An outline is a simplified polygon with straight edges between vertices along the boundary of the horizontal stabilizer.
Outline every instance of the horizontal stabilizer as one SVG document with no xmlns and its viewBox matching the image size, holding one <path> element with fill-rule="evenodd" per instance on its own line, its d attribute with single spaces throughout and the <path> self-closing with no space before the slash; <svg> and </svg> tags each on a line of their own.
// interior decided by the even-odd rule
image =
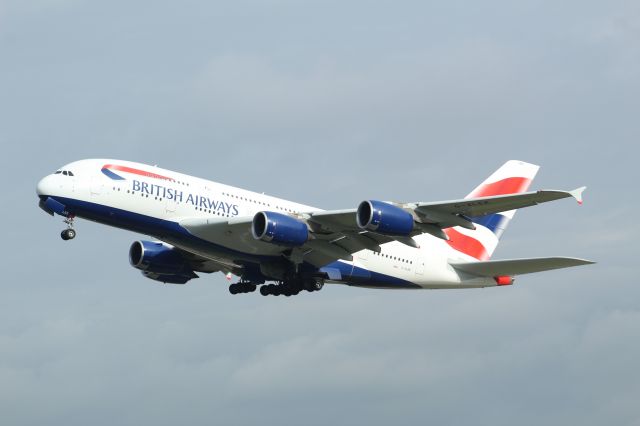
<svg viewBox="0 0 640 426">
<path fill-rule="evenodd" d="M 499 260 L 476 262 L 450 262 L 451 266 L 458 270 L 471 274 L 485 277 L 508 276 L 512 276 L 578 266 L 596 263 L 591 261 L 581 259 L 564 257 L 550 257 L 548 258 L 535 258 L 504 260 Z"/>
</svg>

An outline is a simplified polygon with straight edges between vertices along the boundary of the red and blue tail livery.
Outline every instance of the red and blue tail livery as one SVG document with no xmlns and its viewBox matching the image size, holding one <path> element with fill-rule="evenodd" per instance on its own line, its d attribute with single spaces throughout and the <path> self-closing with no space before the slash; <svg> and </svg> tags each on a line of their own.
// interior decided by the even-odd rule
<svg viewBox="0 0 640 426">
<path fill-rule="evenodd" d="M 394 203 L 366 199 L 355 208 L 330 211 L 148 165 L 120 160 L 91 159 L 73 162 L 45 177 L 36 185 L 40 207 L 50 215 L 62 216 L 67 226 L 61 234 L 64 241 L 76 238 L 75 221 L 80 218 L 150 236 L 152 240 L 136 240 L 129 249 L 129 263 L 147 278 L 162 283 L 184 284 L 205 274 L 221 272 L 228 277 L 240 277 L 228 290 L 233 294 L 259 291 L 263 295 L 296 295 L 303 291 L 312 292 L 322 289 L 325 283 L 384 289 L 436 289 L 498 287 L 512 285 L 515 276 L 594 263 L 580 258 L 562 257 L 492 260 L 494 252 L 518 209 L 565 198 L 574 198 L 581 204 L 584 187 L 571 191 L 548 190 L 528 191 L 540 167 L 525 162 L 508 161 L 464 198 L 447 201 Z"/>
<path fill-rule="evenodd" d="M 449 244 L 452 248 L 477 260 L 488 260 L 495 250 L 502 235 L 515 214 L 516 210 L 507 211 L 470 218 L 476 229 L 468 230 L 459 227 L 448 229 L 446 232 L 450 239 Z M 500 168 L 468 195 L 465 199 L 482 199 L 488 197 L 493 197 L 525 193 L 529 188 L 539 169 L 538 166 L 518 161 L 509 161 Z"/>
</svg>

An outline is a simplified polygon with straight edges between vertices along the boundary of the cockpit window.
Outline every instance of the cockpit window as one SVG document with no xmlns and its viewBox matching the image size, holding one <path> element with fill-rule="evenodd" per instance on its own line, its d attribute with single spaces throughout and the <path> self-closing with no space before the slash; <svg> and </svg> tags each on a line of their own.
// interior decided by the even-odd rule
<svg viewBox="0 0 640 426">
<path fill-rule="evenodd" d="M 63 175 L 68 176 L 68 172 L 67 171 L 63 171 Z"/>
<path fill-rule="evenodd" d="M 68 173 L 69 176 L 74 176 L 74 175 L 70 170 Z"/>
<path fill-rule="evenodd" d="M 59 170 L 54 173 L 56 174 L 60 174 L 63 172 Z"/>
<path fill-rule="evenodd" d="M 63 174 L 65 176 L 74 176 L 74 174 L 70 171 L 62 170 L 58 170 L 60 171 L 57 171 L 53 174 Z"/>
</svg>

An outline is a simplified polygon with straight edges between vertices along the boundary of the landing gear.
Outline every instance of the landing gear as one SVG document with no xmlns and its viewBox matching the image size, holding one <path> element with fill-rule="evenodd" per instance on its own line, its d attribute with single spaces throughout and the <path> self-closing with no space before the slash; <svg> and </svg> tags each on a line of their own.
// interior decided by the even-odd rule
<svg viewBox="0 0 640 426">
<path fill-rule="evenodd" d="M 74 239 L 76 235 L 76 231 L 74 229 L 70 228 L 69 229 L 63 230 L 61 233 L 61 238 L 66 241 Z"/>
<path fill-rule="evenodd" d="M 274 286 L 271 284 L 267 284 L 269 285 L 262 285 L 260 288 L 260 294 L 264 296 L 271 294 L 271 286 Z"/>
<path fill-rule="evenodd" d="M 309 292 L 319 291 L 322 289 L 324 285 L 324 281 L 320 279 L 315 279 L 309 281 L 305 283 L 305 289 Z"/>
<path fill-rule="evenodd" d="M 66 223 L 68 227 L 68 228 L 62 231 L 61 234 L 61 238 L 66 241 L 74 239 L 76 236 L 76 232 L 73 227 L 73 224 L 74 216 L 70 215 L 64 220 L 65 225 Z"/>
<path fill-rule="evenodd" d="M 278 296 L 283 295 L 287 297 L 299 294 L 300 289 L 288 285 L 282 284 L 269 284 L 267 285 L 263 285 L 260 289 L 260 293 L 264 296 L 271 295 Z"/>
<path fill-rule="evenodd" d="M 324 282 L 321 280 L 315 280 L 315 279 L 307 282 L 295 281 L 290 281 L 280 282 L 277 284 L 268 284 L 260 287 L 260 291 L 261 295 L 266 296 L 270 295 L 277 296 L 283 295 L 287 297 L 298 295 L 303 289 L 309 292 L 318 291 L 323 288 Z"/>
<path fill-rule="evenodd" d="M 258 274 L 250 274 L 251 270 L 247 268 L 247 273 L 242 275 L 240 281 L 229 286 L 229 290 L 230 294 L 248 293 L 256 291 L 258 284 L 260 287 L 260 294 L 264 296 L 283 296 L 288 297 L 297 295 L 303 291 L 312 292 L 318 291 L 322 289 L 324 284 L 323 276 L 319 274 L 317 270 L 313 269 L 302 270 L 291 267 L 285 270 L 286 266 L 281 268 L 269 267 L 274 265 L 260 265 L 262 275 L 257 278 L 250 279 Z M 272 281 L 266 285 L 265 280 Z"/>
<path fill-rule="evenodd" d="M 229 291 L 231 294 L 248 293 L 253 292 L 257 289 L 256 285 L 250 282 L 237 282 L 239 283 L 231 284 L 229 287 Z"/>
</svg>

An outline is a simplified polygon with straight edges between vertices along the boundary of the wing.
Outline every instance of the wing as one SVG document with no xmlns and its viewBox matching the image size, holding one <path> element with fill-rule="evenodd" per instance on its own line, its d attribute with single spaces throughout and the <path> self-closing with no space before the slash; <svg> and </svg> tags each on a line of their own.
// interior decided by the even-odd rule
<svg viewBox="0 0 640 426">
<path fill-rule="evenodd" d="M 380 251 L 380 245 L 394 241 L 413 247 L 419 247 L 413 237 L 427 232 L 441 239 L 449 239 L 442 229 L 457 226 L 475 229 L 471 218 L 535 205 L 546 202 L 569 197 L 582 201 L 581 195 L 585 188 L 580 188 L 573 191 L 562 191 L 548 190 L 511 195 L 506 195 L 427 203 L 390 204 L 413 217 L 413 230 L 407 235 L 393 235 L 362 229 L 357 225 L 357 209 L 301 213 L 287 215 L 306 224 L 309 232 L 307 241 L 298 247 L 283 246 L 257 240 L 253 237 L 251 229 L 253 217 L 240 217 L 227 220 L 216 218 L 189 218 L 182 220 L 179 224 L 196 237 L 221 244 L 241 253 L 270 256 L 283 255 L 296 264 L 305 261 L 319 267 L 339 259 L 352 260 L 354 253 L 367 249 L 374 251 Z M 205 252 L 198 252 L 199 255 L 209 258 Z"/>
<path fill-rule="evenodd" d="M 536 258 L 474 262 L 457 262 L 449 263 L 456 269 L 471 274 L 484 277 L 511 276 L 526 274 L 571 267 L 592 264 L 595 262 L 581 259 L 562 257 L 550 257 L 548 258 Z"/>
<path fill-rule="evenodd" d="M 357 209 L 309 213 L 307 220 L 313 232 L 328 236 L 320 243 L 315 243 L 319 247 L 328 250 L 327 244 L 345 246 L 346 251 L 350 253 L 364 249 L 379 250 L 379 245 L 386 242 L 395 241 L 414 247 L 418 247 L 412 237 L 424 233 L 428 233 L 442 239 L 449 239 L 442 230 L 454 226 L 461 226 L 472 229 L 476 228 L 470 218 L 521 208 L 570 197 L 574 197 L 578 202 L 582 204 L 582 194 L 586 187 L 582 187 L 572 191 L 544 190 L 526 193 L 465 199 L 441 202 L 396 204 L 396 206 L 412 214 L 415 221 L 413 231 L 407 236 L 397 236 L 362 230 L 358 225 L 356 219 Z"/>
<path fill-rule="evenodd" d="M 179 247 L 175 247 L 183 258 L 187 261 L 190 267 L 194 272 L 211 273 L 223 271 L 226 272 L 238 273 L 241 269 L 239 267 L 231 262 L 226 262 L 223 260 L 205 257 Z"/>
<path fill-rule="evenodd" d="M 339 259 L 353 260 L 352 254 L 365 249 L 380 250 L 380 244 L 394 241 L 394 238 L 372 233 L 359 229 L 355 222 L 355 209 L 329 212 L 311 213 L 294 216 L 298 220 L 306 223 L 309 229 L 309 239 L 300 247 L 291 248 L 256 240 L 252 234 L 251 228 L 253 217 L 241 217 L 228 220 L 199 218 L 190 218 L 181 220 L 179 224 L 196 237 L 209 241 L 218 242 L 227 242 L 229 247 L 242 252 L 257 255 L 275 256 L 282 255 L 298 263 L 305 261 L 319 267 Z M 204 252 L 197 252 L 200 256 L 215 259 Z M 403 236 L 398 238 L 404 240 Z"/>
<path fill-rule="evenodd" d="M 460 226 L 470 229 L 475 229 L 470 217 L 476 217 L 528 207 L 547 202 L 573 197 L 582 205 L 582 194 L 587 187 L 582 187 L 572 191 L 546 190 L 516 194 L 465 199 L 432 203 L 417 203 L 407 207 L 413 207 L 415 212 L 422 221 L 436 225 L 442 229 L 454 226 Z"/>
</svg>

